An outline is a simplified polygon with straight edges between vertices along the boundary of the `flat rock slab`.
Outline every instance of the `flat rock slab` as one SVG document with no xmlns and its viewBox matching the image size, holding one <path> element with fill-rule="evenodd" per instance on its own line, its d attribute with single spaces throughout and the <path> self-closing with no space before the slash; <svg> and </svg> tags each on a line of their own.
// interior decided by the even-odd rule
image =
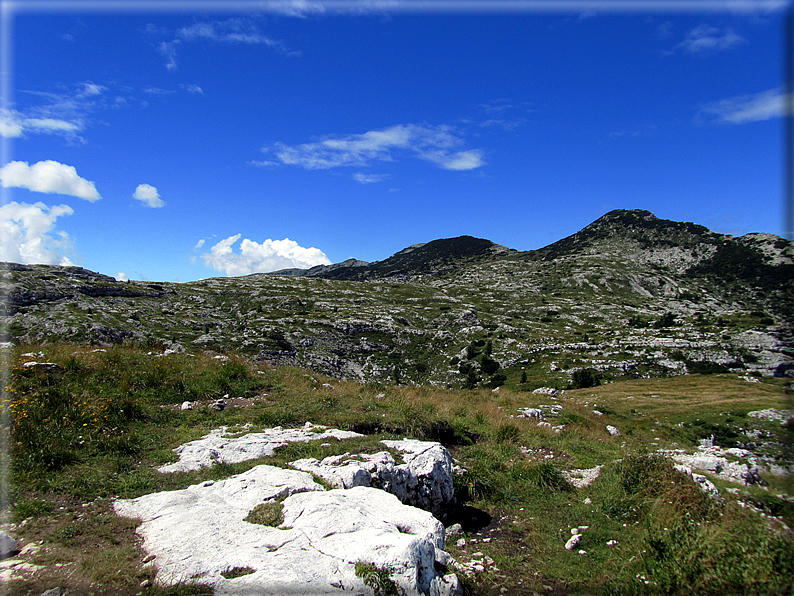
<svg viewBox="0 0 794 596">
<path fill-rule="evenodd" d="M 227 437 L 227 427 L 216 429 L 200 439 L 180 446 L 173 450 L 179 457 L 177 462 L 159 467 L 158 471 L 162 473 L 185 472 L 211 466 L 220 463 L 233 464 L 248 460 L 272 456 L 275 449 L 291 442 L 303 442 L 334 439 L 340 440 L 364 436 L 358 433 L 316 426 L 307 423 L 306 427 L 295 429 L 284 429 L 280 427 L 266 429 L 259 433 L 251 433 L 235 438 Z"/>
<path fill-rule="evenodd" d="M 393 495 L 377 489 L 362 487 L 324 491 L 307 473 L 263 465 L 223 481 L 202 483 L 182 490 L 161 492 L 113 503 L 117 515 L 143 520 L 137 532 L 144 538 L 144 549 L 155 556 L 153 563 L 158 571 L 155 581 L 164 586 L 191 581 L 212 586 L 215 594 L 221 595 L 353 594 L 373 593 L 355 573 L 355 562 L 363 561 L 391 569 L 390 576 L 403 594 L 432 596 L 450 596 L 461 594 L 457 577 L 442 572 L 451 559 L 444 551 L 444 527 L 430 513 L 403 504 Z M 256 504 L 285 497 L 282 503 L 284 522 L 277 528 L 243 521 Z M 244 570 L 248 573 L 237 578 L 229 575 L 231 570 Z"/>
<path fill-rule="evenodd" d="M 429 511 L 443 521 L 454 503 L 453 462 L 450 454 L 440 443 L 407 439 L 400 441 L 380 441 L 386 446 L 401 452 L 402 464 L 397 464 L 391 454 L 385 451 L 372 454 L 364 454 L 331 456 L 321 460 L 310 458 L 294 461 L 289 464 L 296 469 L 316 474 L 337 488 L 349 488 L 360 486 L 379 488 L 397 496 L 401 502 Z"/>
</svg>

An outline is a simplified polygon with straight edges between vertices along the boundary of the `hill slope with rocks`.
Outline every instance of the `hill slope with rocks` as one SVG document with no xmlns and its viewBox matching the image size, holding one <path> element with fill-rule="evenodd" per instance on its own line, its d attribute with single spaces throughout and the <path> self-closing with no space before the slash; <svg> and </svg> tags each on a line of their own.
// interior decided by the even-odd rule
<svg viewBox="0 0 794 596">
<path fill-rule="evenodd" d="M 521 252 L 468 236 L 413 245 L 375 264 L 354 260 L 334 265 L 233 278 L 215 278 L 187 283 L 122 282 L 75 267 L 3 264 L 3 340 L 17 343 L 62 340 L 99 343 L 144 342 L 179 350 L 237 351 L 261 361 L 302 366 L 333 376 L 366 381 L 427 384 L 462 387 L 555 383 L 562 387 L 586 374 L 612 379 L 733 371 L 743 374 L 781 376 L 794 369 L 794 338 L 791 331 L 794 282 L 794 244 L 771 234 L 721 235 L 695 224 L 663 220 L 644 210 L 617 210 L 609 213 L 573 235 L 538 250 Z"/>
</svg>

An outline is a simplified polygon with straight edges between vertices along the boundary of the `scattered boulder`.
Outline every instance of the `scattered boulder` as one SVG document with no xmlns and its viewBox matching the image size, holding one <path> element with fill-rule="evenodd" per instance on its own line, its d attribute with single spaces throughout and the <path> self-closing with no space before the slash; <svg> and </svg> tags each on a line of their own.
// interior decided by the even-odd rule
<svg viewBox="0 0 794 596">
<path fill-rule="evenodd" d="M 606 425 L 606 429 L 611 436 L 621 436 L 621 434 L 619 430 L 615 427 L 611 425 Z"/>
<path fill-rule="evenodd" d="M 431 596 L 458 596 L 462 591 L 456 576 L 444 573 L 453 560 L 444 551 L 444 527 L 429 513 L 400 503 L 396 497 L 381 490 L 365 487 L 324 491 L 308 473 L 262 465 L 223 481 L 202 483 L 182 490 L 160 492 L 129 500 L 115 501 L 114 508 L 119 515 L 143 520 L 138 532 L 143 538 L 146 551 L 156 556 L 152 563 L 158 570 L 155 582 L 166 587 L 187 579 L 212 586 L 216 595 L 340 594 L 351 590 L 360 593 L 368 590 L 362 578 L 356 575 L 356 562 L 364 562 L 389 571 L 390 578 L 401 593 Z M 257 504 L 281 499 L 283 523 L 274 527 L 243 521 Z M 233 578 L 229 571 L 247 569 L 247 574 Z"/>
<path fill-rule="evenodd" d="M 520 417 L 533 418 L 537 418 L 541 420 L 545 418 L 542 410 L 538 408 L 520 408 L 518 411 Z"/>
<path fill-rule="evenodd" d="M 598 465 L 593 468 L 587 469 L 574 469 L 561 472 L 568 482 L 578 489 L 588 486 L 598 478 L 603 465 Z M 588 504 L 586 498 L 585 503 Z"/>
<path fill-rule="evenodd" d="M 537 394 L 548 395 L 552 397 L 559 397 L 559 391 L 554 388 L 544 387 L 533 390 L 533 394 Z"/>
<path fill-rule="evenodd" d="M 794 410 L 780 410 L 772 408 L 763 410 L 749 412 L 746 416 L 767 420 L 780 422 L 780 424 L 784 424 L 794 418 Z"/>
<path fill-rule="evenodd" d="M 18 546 L 16 540 L 14 539 L 4 531 L 0 531 L 0 559 L 4 559 L 18 551 Z"/>
<path fill-rule="evenodd" d="M 581 541 L 582 535 L 578 533 L 572 535 L 570 539 L 565 543 L 565 549 L 570 551 L 574 549 L 579 543 Z"/>
</svg>

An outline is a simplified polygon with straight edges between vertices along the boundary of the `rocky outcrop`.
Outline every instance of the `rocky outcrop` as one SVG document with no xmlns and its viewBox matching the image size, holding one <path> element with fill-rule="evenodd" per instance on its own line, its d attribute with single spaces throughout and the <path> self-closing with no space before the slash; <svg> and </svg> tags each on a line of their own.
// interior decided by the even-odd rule
<svg viewBox="0 0 794 596">
<path fill-rule="evenodd" d="M 400 451 L 403 463 L 397 464 L 391 454 L 385 451 L 372 454 L 364 454 L 332 456 L 321 461 L 314 458 L 298 460 L 290 463 L 293 468 L 316 474 L 337 488 L 350 488 L 360 486 L 379 488 L 397 496 L 401 502 L 432 512 L 438 519 L 445 520 L 452 511 L 455 499 L 453 481 L 453 463 L 449 452 L 439 443 L 405 439 L 401 441 L 380 441 L 386 446 Z"/>
<path fill-rule="evenodd" d="M 157 493 L 130 500 L 117 501 L 113 506 L 119 515 L 142 520 L 138 532 L 144 539 L 144 549 L 154 557 L 152 563 L 157 569 L 156 582 L 166 587 L 186 580 L 211 585 L 216 595 L 256 595 L 365 593 L 369 590 L 356 563 L 383 570 L 401 593 L 420 596 L 450 596 L 462 593 L 456 576 L 445 572 L 452 559 L 444 550 L 444 528 L 430 513 L 402 504 L 394 495 L 368 487 L 324 491 L 308 473 L 259 465 L 250 471 L 219 482 L 205 482 L 182 490 Z M 281 502 L 283 521 L 270 526 L 244 521 L 257 504 Z"/>
<path fill-rule="evenodd" d="M 298 429 L 284 429 L 280 427 L 265 429 L 259 433 L 249 433 L 243 436 L 232 438 L 227 436 L 228 428 L 224 427 L 214 430 L 200 439 L 180 446 L 173 450 L 179 457 L 178 461 L 158 468 L 159 473 L 185 472 L 222 463 L 231 464 L 258 458 L 272 456 L 275 449 L 291 442 L 303 442 L 334 439 L 339 440 L 363 436 L 358 433 L 327 428 L 306 423 L 305 427 Z"/>
</svg>

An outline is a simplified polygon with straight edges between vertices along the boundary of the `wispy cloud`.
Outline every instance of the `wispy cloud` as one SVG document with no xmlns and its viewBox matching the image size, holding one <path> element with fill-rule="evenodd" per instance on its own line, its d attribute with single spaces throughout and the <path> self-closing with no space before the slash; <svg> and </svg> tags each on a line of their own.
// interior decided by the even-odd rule
<svg viewBox="0 0 794 596">
<path fill-rule="evenodd" d="M 61 194 L 77 197 L 93 202 L 101 198 L 94 184 L 78 175 L 75 168 L 52 160 L 46 160 L 30 165 L 26 162 L 18 161 L 13 161 L 0 168 L 0 179 L 3 187 L 11 187 L 26 188 L 32 191 L 50 194 Z"/>
<path fill-rule="evenodd" d="M 300 246 L 295 242 L 286 238 L 282 240 L 274 240 L 268 239 L 261 243 L 245 239 L 241 241 L 239 254 L 233 250 L 233 246 L 241 237 L 241 233 L 220 241 L 210 248 L 210 252 L 201 255 L 206 265 L 218 271 L 225 271 L 228 276 L 235 276 L 263 272 L 269 272 L 287 268 L 309 268 L 322 264 L 330 264 L 328 257 L 320 250 L 316 248 L 305 248 Z"/>
<path fill-rule="evenodd" d="M 690 31 L 682 42 L 676 45 L 674 49 L 679 49 L 688 53 L 719 52 L 741 44 L 747 43 L 746 39 L 739 35 L 729 28 L 721 29 L 703 24 Z"/>
<path fill-rule="evenodd" d="M 258 25 L 250 19 L 236 18 L 231 18 L 224 21 L 201 22 L 177 30 L 177 38 L 186 41 L 195 41 L 202 40 L 230 44 L 255 45 L 265 45 L 272 48 L 281 53 L 288 55 L 300 55 L 299 53 L 290 51 L 282 42 L 262 33 Z"/>
<path fill-rule="evenodd" d="M 485 128 L 496 127 L 508 131 L 512 131 L 526 123 L 527 119 L 520 118 L 511 120 L 505 119 L 489 119 L 479 123 L 479 126 Z"/>
<path fill-rule="evenodd" d="M 174 90 L 167 90 L 155 87 L 148 87 L 143 89 L 143 92 L 150 95 L 169 95 L 177 92 Z"/>
<path fill-rule="evenodd" d="M 86 127 L 89 114 L 101 107 L 117 107 L 118 101 L 111 106 L 106 99 L 107 87 L 90 82 L 82 82 L 69 91 L 50 92 L 22 90 L 21 93 L 43 99 L 41 105 L 28 107 L 23 110 L 0 110 L 0 135 L 6 137 L 23 137 L 26 133 L 41 134 L 54 134 L 62 136 L 71 141 L 83 141 L 79 135 Z"/>
<path fill-rule="evenodd" d="M 263 33 L 259 25 L 253 20 L 249 18 L 234 17 L 226 20 L 217 20 L 205 22 L 197 22 L 170 32 L 165 28 L 152 24 L 147 25 L 145 29 L 146 33 L 159 37 L 169 35 L 173 38 L 169 41 L 161 41 L 154 44 L 158 52 L 165 57 L 167 70 L 172 71 L 178 69 L 178 48 L 181 44 L 196 42 L 210 42 L 219 44 L 240 45 L 262 45 L 268 47 L 281 54 L 288 56 L 301 56 L 300 52 L 292 50 L 281 41 Z M 285 14 L 292 16 L 300 16 L 298 4 L 306 4 L 308 9 L 308 3 L 296 3 L 296 9 L 289 13 L 286 9 L 294 3 L 285 3 Z M 200 88 L 196 86 L 189 86 L 196 92 L 201 93 Z"/>
<path fill-rule="evenodd" d="M 486 119 L 478 122 L 479 127 L 484 128 L 500 128 L 506 131 L 512 131 L 525 124 L 528 120 L 521 115 L 532 111 L 528 102 L 515 102 L 509 99 L 501 98 L 482 103 L 477 106 L 478 110 L 486 115 Z"/>
<path fill-rule="evenodd" d="M 768 120 L 783 117 L 786 111 L 786 94 L 779 89 L 772 89 L 755 94 L 739 96 L 725 99 L 704 105 L 697 114 L 696 121 L 707 121 L 712 120 L 736 124 Z"/>
<path fill-rule="evenodd" d="M 402 124 L 364 133 L 324 138 L 317 142 L 291 146 L 280 142 L 262 148 L 263 153 L 274 155 L 276 161 L 251 162 L 257 165 L 294 165 L 313 170 L 352 166 L 361 167 L 377 161 L 395 161 L 395 154 L 405 152 L 449 170 L 469 170 L 484 166 L 483 151 L 476 149 L 461 149 L 465 143 L 459 132 L 447 125 L 434 126 L 410 124 Z"/>
<path fill-rule="evenodd" d="M 186 85 L 181 83 L 180 87 L 189 93 L 194 94 L 203 94 L 203 90 L 200 86 L 193 84 Z"/>
<path fill-rule="evenodd" d="M 133 194 L 133 198 L 143 203 L 148 207 L 153 208 L 160 208 L 165 206 L 165 202 L 161 199 L 156 187 L 146 184 L 139 184 L 136 188 Z"/>
<path fill-rule="evenodd" d="M 382 174 L 368 174 L 360 172 L 356 172 L 351 176 L 354 180 L 362 184 L 370 184 L 380 182 L 387 178 L 387 176 Z"/>
<path fill-rule="evenodd" d="M 60 217 L 73 214 L 72 208 L 66 205 L 58 205 L 50 207 L 41 202 L 33 204 L 11 202 L 0 206 L 0 261 L 14 262 L 26 264 L 39 263 L 44 264 L 73 265 L 72 261 L 63 254 L 71 248 L 71 241 L 67 233 L 62 231 L 53 233 L 56 221 Z"/>
<path fill-rule="evenodd" d="M 157 51 L 166 58 L 166 69 L 170 71 L 176 70 L 177 66 L 177 62 L 176 57 L 177 57 L 176 46 L 179 42 L 179 40 L 175 40 L 170 42 L 162 41 L 157 47 Z"/>
</svg>

